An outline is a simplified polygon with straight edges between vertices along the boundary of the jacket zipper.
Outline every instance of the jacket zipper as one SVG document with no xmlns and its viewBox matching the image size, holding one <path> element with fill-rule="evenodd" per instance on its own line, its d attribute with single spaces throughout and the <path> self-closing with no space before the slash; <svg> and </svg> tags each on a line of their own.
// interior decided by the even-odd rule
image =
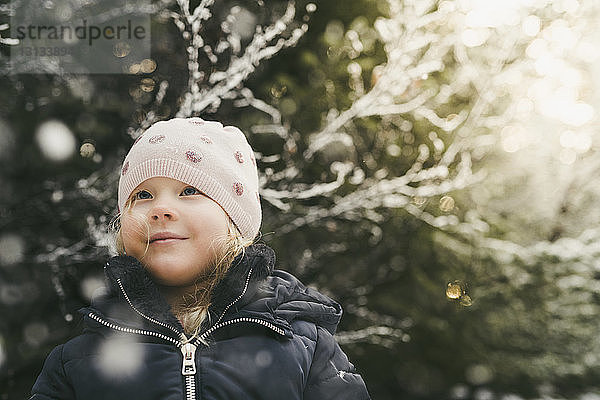
<svg viewBox="0 0 600 400">
<path fill-rule="evenodd" d="M 196 372 L 195 358 L 195 354 L 197 346 L 191 343 L 185 343 L 180 347 L 183 357 L 182 371 L 182 375 L 184 376 L 186 388 L 185 393 L 185 400 L 196 400 L 195 376 Z"/>
<path fill-rule="evenodd" d="M 105 320 L 92 312 L 88 312 L 88 316 L 103 325 L 115 330 L 123 332 L 141 335 L 157 337 L 167 341 L 173 344 L 181 350 L 183 358 L 182 363 L 182 375 L 185 380 L 185 387 L 184 394 L 185 400 L 195 400 L 195 391 L 196 393 L 195 380 L 196 369 L 195 362 L 195 354 L 197 346 L 191 343 L 185 343 L 158 332 L 124 327 L 112 323 Z M 183 333 L 182 334 L 183 338 L 187 339 Z"/>
<path fill-rule="evenodd" d="M 195 355 L 199 343 L 204 343 L 208 335 L 223 327 L 237 323 L 255 323 L 268 328 L 280 335 L 285 336 L 284 330 L 267 321 L 258 318 L 244 317 L 237 318 L 225 321 L 215 325 L 206 331 L 192 343 L 189 342 L 185 343 L 158 332 L 146 330 L 123 327 L 109 322 L 92 312 L 88 312 L 88 316 L 103 325 L 115 330 L 123 332 L 160 338 L 173 344 L 180 349 L 183 357 L 181 373 L 185 381 L 185 393 L 184 391 L 185 400 L 195 400 L 196 396 L 196 391 L 195 376 L 196 372 Z"/>
<path fill-rule="evenodd" d="M 224 311 L 221 314 L 215 325 L 218 325 L 221 320 L 226 313 L 229 309 L 232 306 L 242 298 L 246 292 L 248 287 L 251 274 L 252 274 L 253 269 L 251 266 L 248 273 L 246 278 L 244 287 L 241 293 L 238 297 L 225 307 Z"/>
<path fill-rule="evenodd" d="M 185 400 L 195 400 L 196 396 L 195 373 L 196 375 L 195 353 L 200 342 L 206 345 L 205 339 L 219 328 L 237 323 L 249 322 L 258 324 L 267 327 L 282 336 L 286 336 L 284 330 L 267 321 L 258 318 L 244 317 L 236 318 L 228 321 L 220 322 L 230 307 L 240 300 L 246 292 L 248 287 L 251 274 L 253 269 L 251 267 L 246 278 L 244 287 L 240 295 L 226 307 L 215 324 L 194 340 L 194 344 L 190 342 L 185 333 L 174 327 L 156 320 L 144 314 L 135 307 L 133 305 L 123 286 L 120 277 L 117 281 L 121 291 L 131 308 L 139 315 L 153 323 L 168 328 L 179 336 L 181 340 L 177 340 L 161 333 L 152 331 L 122 327 L 107 321 L 92 312 L 87 313 L 89 317 L 110 328 L 118 331 L 161 338 L 176 345 L 182 353 L 182 369 L 181 373 L 185 380 Z"/>
<path fill-rule="evenodd" d="M 88 312 L 88 316 L 98 322 L 114 330 L 129 333 L 157 337 L 170 342 L 174 344 L 179 348 L 182 344 L 180 341 L 176 340 L 171 337 L 158 332 L 124 327 L 114 324 L 105 320 L 92 312 Z"/>
<path fill-rule="evenodd" d="M 285 331 L 282 329 L 267 321 L 258 318 L 246 317 L 241 317 L 230 320 L 228 320 L 213 326 L 202 334 L 201 336 L 197 338 L 195 342 L 197 343 L 206 339 L 206 337 L 218 329 L 223 327 L 237 323 L 242 323 L 246 322 L 255 323 L 270 329 L 281 336 L 285 336 Z"/>
<path fill-rule="evenodd" d="M 178 335 L 181 339 L 181 341 L 177 341 L 176 346 L 180 348 L 183 357 L 182 362 L 182 375 L 185 380 L 185 385 L 184 394 L 185 400 L 195 400 L 196 396 L 195 373 L 196 375 L 195 354 L 197 346 L 190 343 L 184 332 L 168 324 L 156 320 L 146 315 L 140 311 L 133 305 L 123 286 L 121 279 L 119 277 L 117 281 L 121 291 L 132 309 L 139 315 L 151 322 L 169 329 Z"/>
<path fill-rule="evenodd" d="M 138 314 L 149 321 L 161 326 L 165 327 L 169 329 L 181 337 L 182 333 L 180 330 L 170 325 L 156 320 L 144 314 L 135 307 L 132 303 L 123 286 L 122 281 L 118 277 L 117 282 L 126 300 L 132 309 Z"/>
</svg>

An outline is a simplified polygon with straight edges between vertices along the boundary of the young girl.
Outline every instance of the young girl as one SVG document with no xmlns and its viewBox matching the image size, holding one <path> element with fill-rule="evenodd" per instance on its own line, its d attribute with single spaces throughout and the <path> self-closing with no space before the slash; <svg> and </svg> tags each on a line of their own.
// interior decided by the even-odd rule
<svg viewBox="0 0 600 400">
<path fill-rule="evenodd" d="M 368 399 L 369 395 L 363 381 L 336 342 L 333 336 L 342 313 L 340 305 L 324 295 L 305 286 L 289 273 L 274 269 L 275 259 L 273 251 L 263 244 L 252 244 L 262 223 L 256 162 L 244 135 L 238 128 L 198 118 L 160 121 L 148 129 L 134 144 L 125 159 L 121 172 L 118 195 L 120 226 L 116 236 L 119 255 L 106 262 L 107 293 L 93 300 L 91 306 L 81 310 L 85 326 L 83 334 L 54 349 L 48 357 L 32 391 L 32 399 L 142 399 L 146 400 L 237 399 Z"/>
</svg>

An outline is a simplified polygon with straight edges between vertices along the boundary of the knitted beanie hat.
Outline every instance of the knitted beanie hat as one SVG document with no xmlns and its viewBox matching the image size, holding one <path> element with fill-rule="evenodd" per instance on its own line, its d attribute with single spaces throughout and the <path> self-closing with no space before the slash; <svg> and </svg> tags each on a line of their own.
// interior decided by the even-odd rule
<svg viewBox="0 0 600 400">
<path fill-rule="evenodd" d="M 135 188 L 144 181 L 153 177 L 167 177 L 175 179 L 195 187 L 222 207 L 240 231 L 244 238 L 254 239 L 258 232 L 261 224 L 261 209 L 258 191 L 258 175 L 254 154 L 243 133 L 235 126 L 225 126 L 215 121 L 205 121 L 200 118 L 176 118 L 170 120 L 157 122 L 145 131 L 134 143 L 123 163 L 119 184 L 118 197 L 119 210 L 123 210 L 128 199 Z"/>
</svg>

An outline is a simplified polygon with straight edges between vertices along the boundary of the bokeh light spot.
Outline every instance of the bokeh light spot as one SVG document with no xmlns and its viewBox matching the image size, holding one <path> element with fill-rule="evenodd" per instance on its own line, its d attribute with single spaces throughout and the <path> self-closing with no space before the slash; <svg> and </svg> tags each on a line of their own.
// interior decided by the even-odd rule
<svg viewBox="0 0 600 400">
<path fill-rule="evenodd" d="M 15 264 L 19 263 L 24 259 L 25 245 L 24 240 L 19 236 L 11 233 L 7 233 L 0 236 L 0 264 L 4 266 L 11 266 Z"/>
<path fill-rule="evenodd" d="M 119 378 L 134 375 L 143 364 L 144 354 L 141 346 L 134 342 L 132 338 L 120 335 L 116 335 L 109 338 L 102 343 L 98 359 L 98 366 L 102 374 L 109 378 Z"/>
<path fill-rule="evenodd" d="M 592 144 L 592 140 L 590 135 L 586 132 L 580 132 L 576 133 L 570 130 L 565 130 L 561 135 L 559 140 L 561 145 L 563 148 L 572 149 L 579 153 L 585 153 L 591 148 Z"/>
<path fill-rule="evenodd" d="M 7 284 L 0 286 L 0 302 L 8 306 L 11 306 L 20 303 L 24 298 L 24 294 L 22 288 L 16 285 Z"/>
<path fill-rule="evenodd" d="M 470 296 L 466 294 L 460 298 L 460 303 L 462 306 L 469 307 L 472 305 L 472 300 Z"/>
<path fill-rule="evenodd" d="M 234 6 L 231 10 L 231 14 L 234 18 L 234 22 L 231 27 L 232 31 L 238 35 L 243 39 L 248 39 L 252 37 L 254 33 L 256 28 L 257 18 L 252 12 L 243 7 L 239 6 Z"/>
<path fill-rule="evenodd" d="M 51 200 L 53 203 L 57 203 L 63 200 L 64 196 L 64 192 L 61 190 L 54 190 L 51 196 Z"/>
<path fill-rule="evenodd" d="M 48 337 L 49 333 L 49 328 L 45 323 L 41 322 L 33 322 L 26 325 L 24 329 L 24 338 L 26 343 L 33 347 L 38 347 L 43 344 Z"/>
<path fill-rule="evenodd" d="M 462 33 L 461 37 L 463 44 L 468 47 L 475 47 L 483 45 L 489 37 L 489 32 L 485 29 L 467 29 Z"/>
<path fill-rule="evenodd" d="M 128 72 L 131 74 L 138 74 L 141 70 L 141 64 L 133 63 L 135 64 L 130 65 L 127 72 Z"/>
<path fill-rule="evenodd" d="M 548 54 L 548 43 L 543 39 L 538 38 L 531 42 L 526 49 L 526 54 L 529 58 L 536 59 L 543 55 Z"/>
<path fill-rule="evenodd" d="M 281 101 L 280 108 L 281 112 L 285 115 L 293 115 L 297 110 L 297 105 L 295 101 L 291 98 L 286 98 Z"/>
<path fill-rule="evenodd" d="M 391 144 L 387 146 L 386 151 L 390 156 L 394 157 L 398 157 L 401 153 L 401 147 L 395 144 Z"/>
<path fill-rule="evenodd" d="M 287 91 L 287 87 L 284 85 L 273 85 L 270 89 L 271 96 L 275 98 L 279 98 L 283 96 Z"/>
<path fill-rule="evenodd" d="M 493 372 L 490 367 L 480 364 L 476 364 L 468 367 L 465 373 L 466 378 L 468 382 L 474 385 L 482 385 L 490 382 L 493 378 Z"/>
<path fill-rule="evenodd" d="M 494 400 L 495 397 L 493 392 L 490 390 L 486 388 L 479 388 L 475 391 L 473 396 L 474 400 Z"/>
<path fill-rule="evenodd" d="M 317 8 L 316 4 L 312 3 L 308 3 L 306 6 L 306 11 L 310 13 L 316 12 Z"/>
<path fill-rule="evenodd" d="M 143 59 L 140 65 L 140 71 L 143 73 L 151 73 L 155 71 L 157 66 L 156 62 L 154 60 L 150 59 Z"/>
<path fill-rule="evenodd" d="M 447 284 L 446 292 L 446 296 L 450 299 L 459 299 L 462 295 L 462 288 L 459 282 L 455 281 L 456 282 L 451 282 Z"/>
<path fill-rule="evenodd" d="M 513 126 L 507 126 L 502 129 L 501 136 L 501 144 L 504 151 L 511 153 L 518 151 L 521 147 L 521 143 L 522 137 L 521 139 L 520 132 Z"/>
<path fill-rule="evenodd" d="M 577 156 L 576 152 L 572 149 L 563 149 L 560 151 L 559 158 L 560 162 L 566 165 L 572 165 L 576 160 Z"/>
<path fill-rule="evenodd" d="M 439 206 L 440 210 L 444 212 L 448 212 L 453 210 L 455 206 L 455 200 L 450 196 L 444 196 L 440 199 Z"/>
<path fill-rule="evenodd" d="M 527 36 L 534 37 L 540 32 L 541 26 L 541 22 L 540 18 L 534 15 L 530 15 L 523 21 L 522 26 L 523 34 L 524 32 Z"/>
<path fill-rule="evenodd" d="M 273 360 L 273 356 L 270 352 L 265 350 L 260 350 L 262 351 L 258 351 L 255 357 L 255 362 L 257 366 L 263 368 L 267 367 L 272 364 Z"/>
<path fill-rule="evenodd" d="M 104 281 L 101 277 L 97 276 L 87 276 L 82 279 L 80 285 L 81 291 L 83 295 L 86 299 L 90 300 L 94 297 L 98 290 L 103 291 L 105 290 L 105 286 Z"/>
<path fill-rule="evenodd" d="M 74 136 L 70 129 L 62 122 L 56 120 L 53 120 L 42 123 L 37 129 L 35 137 L 38 145 L 43 155 L 51 161 L 63 161 L 72 156 L 76 148 L 76 141 Z"/>
<path fill-rule="evenodd" d="M 141 82 L 140 87 L 142 91 L 147 92 L 151 92 L 154 90 L 155 86 L 155 82 L 153 79 L 149 78 L 145 78 L 141 80 Z"/>
<path fill-rule="evenodd" d="M 462 280 L 456 280 L 447 284 L 445 293 L 447 298 L 453 301 L 457 301 L 461 305 L 465 307 L 469 307 L 472 305 L 472 301 L 471 297 L 467 294 L 467 286 Z"/>
<path fill-rule="evenodd" d="M 131 48 L 129 44 L 124 42 L 119 42 L 115 44 L 113 48 L 113 52 L 114 56 L 119 58 L 123 58 L 130 54 L 131 50 Z"/>
<path fill-rule="evenodd" d="M 583 125 L 591 121 L 594 117 L 595 112 L 592 106 L 586 103 L 579 102 L 570 105 L 570 107 L 562 113 L 561 121 L 567 124 L 578 127 Z"/>
<path fill-rule="evenodd" d="M 450 389 L 450 395 L 452 399 L 459 400 L 468 398 L 470 392 L 469 387 L 463 384 L 459 384 L 454 386 Z"/>
<path fill-rule="evenodd" d="M 95 152 L 95 147 L 92 143 L 86 142 L 81 145 L 80 150 L 80 155 L 84 158 L 92 158 Z"/>
</svg>

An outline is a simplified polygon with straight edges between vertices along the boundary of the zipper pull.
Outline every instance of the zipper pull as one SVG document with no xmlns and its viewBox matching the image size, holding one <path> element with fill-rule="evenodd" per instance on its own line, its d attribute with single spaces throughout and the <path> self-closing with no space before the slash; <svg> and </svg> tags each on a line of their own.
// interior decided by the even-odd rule
<svg viewBox="0 0 600 400">
<path fill-rule="evenodd" d="M 182 375 L 186 376 L 189 375 L 196 375 L 195 354 L 196 350 L 197 346 L 196 346 L 191 343 L 185 343 L 180 348 L 183 355 L 182 371 Z"/>
</svg>

